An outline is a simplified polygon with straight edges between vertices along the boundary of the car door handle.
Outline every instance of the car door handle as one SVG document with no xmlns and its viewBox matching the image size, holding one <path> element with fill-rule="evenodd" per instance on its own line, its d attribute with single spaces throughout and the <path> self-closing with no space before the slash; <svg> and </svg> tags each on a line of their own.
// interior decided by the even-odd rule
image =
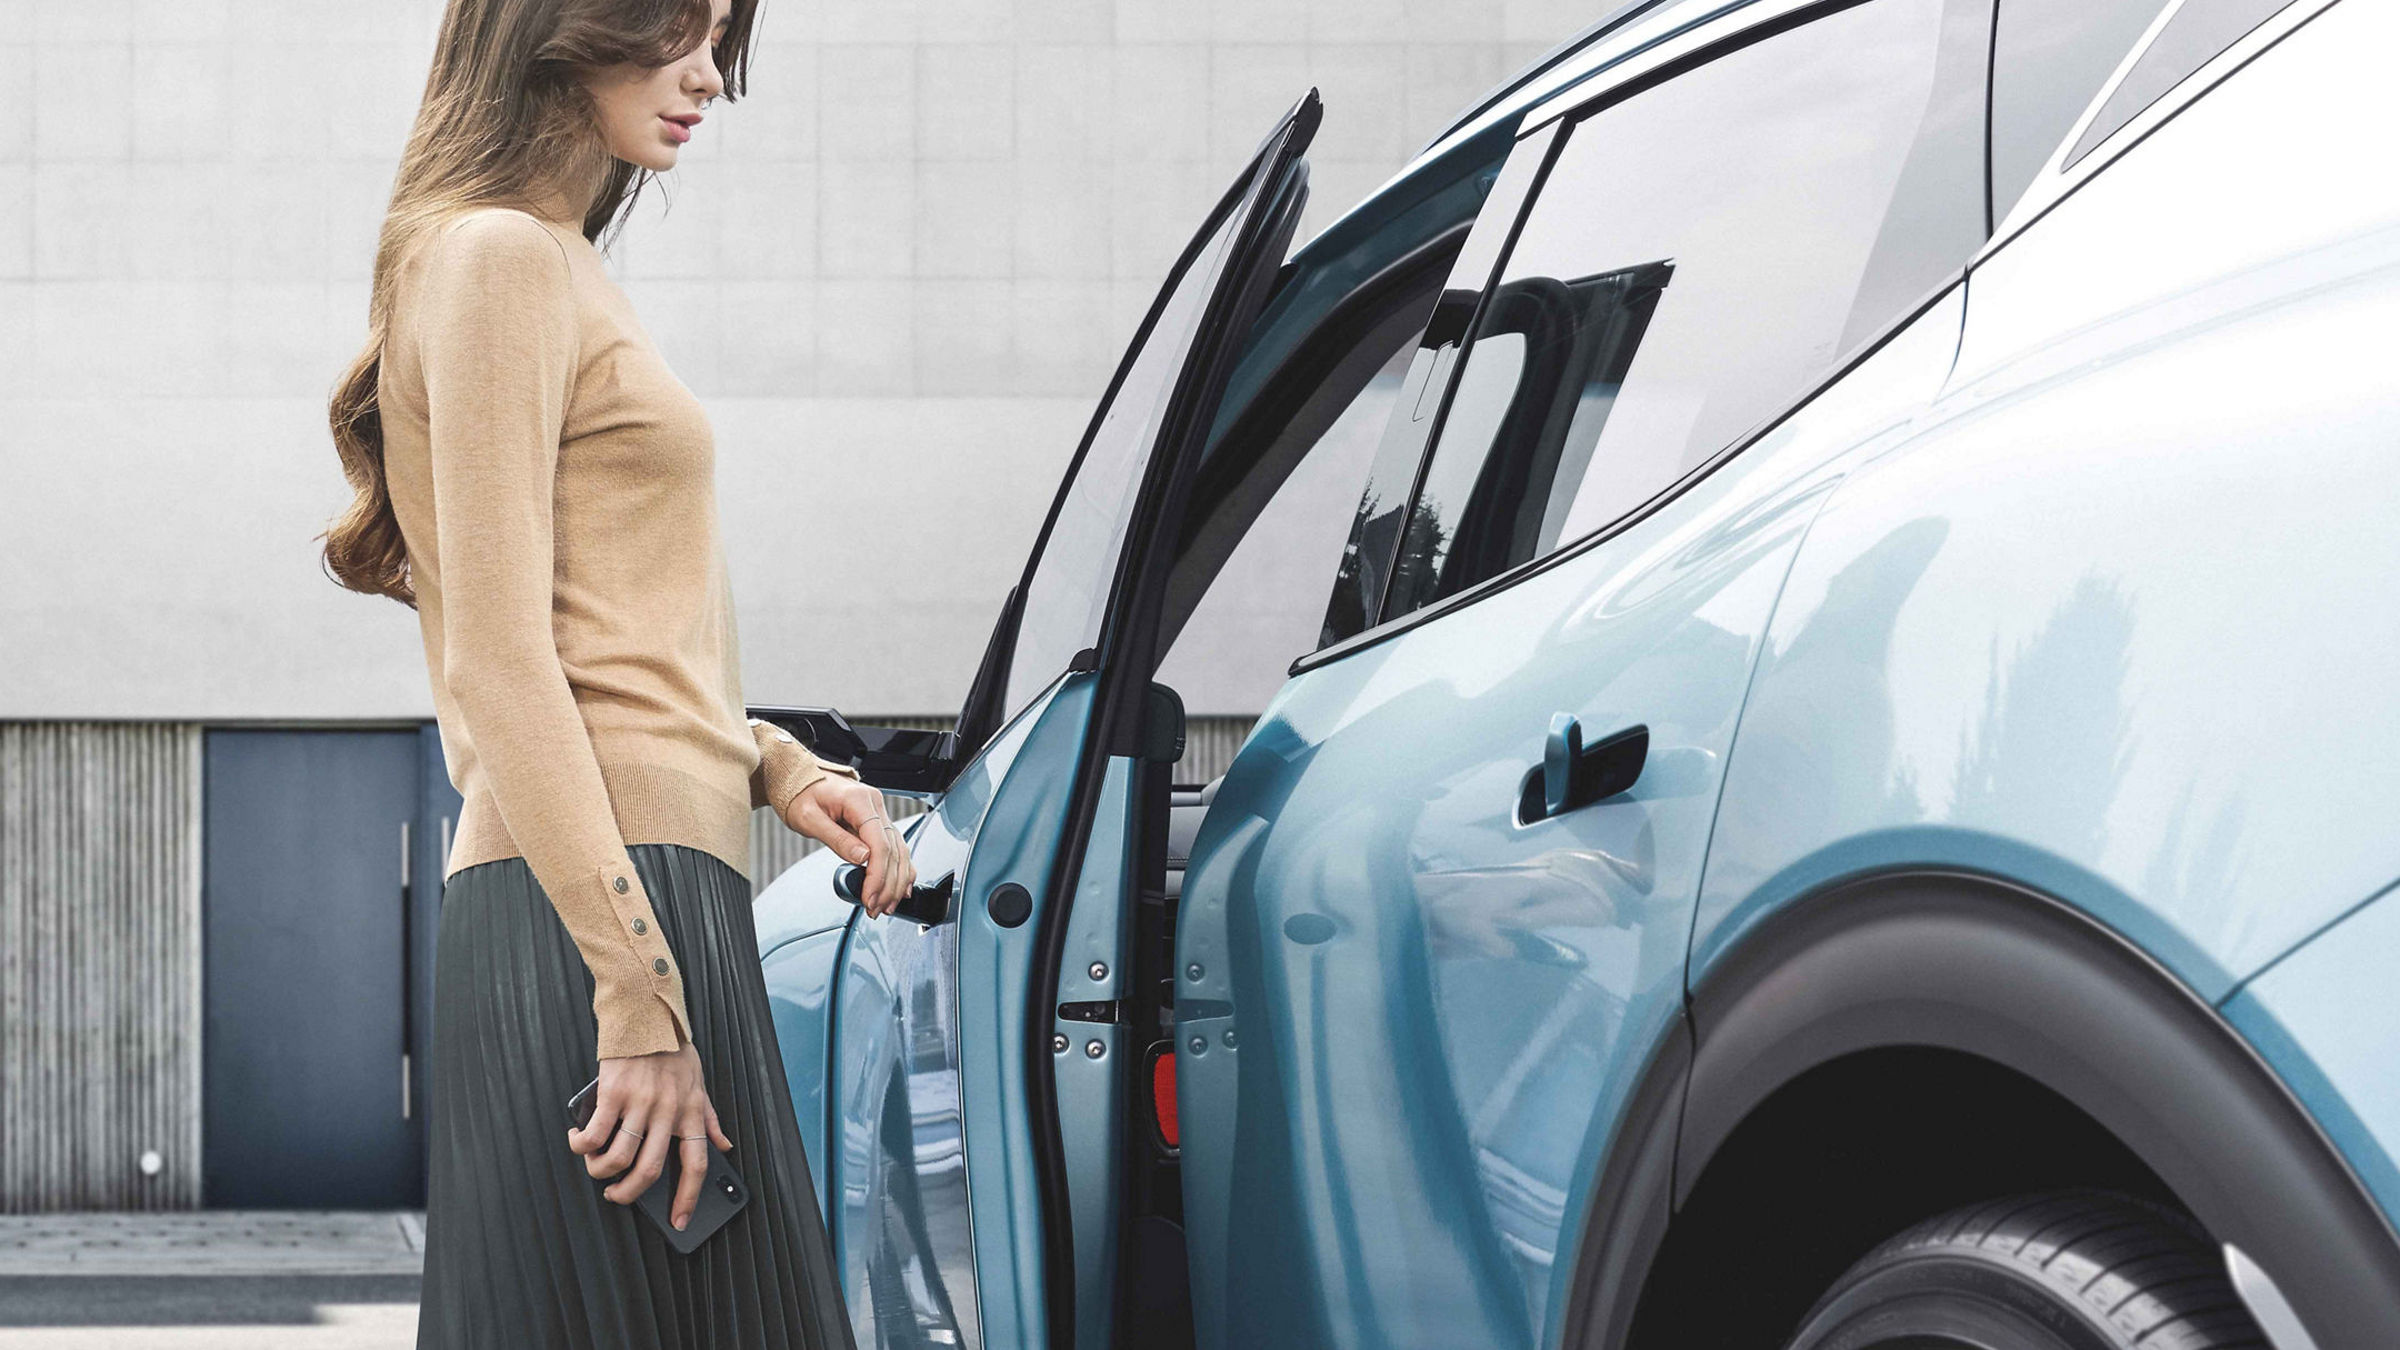
<svg viewBox="0 0 2400 1350">
<path fill-rule="evenodd" d="M 932 881 L 917 884 L 892 912 L 898 916 L 928 926 L 947 922 L 955 883 L 955 872 L 945 872 Z M 846 863 L 837 867 L 833 875 L 833 888 L 840 897 L 855 904 L 860 903 L 865 871 L 864 865 Z"/>
<path fill-rule="evenodd" d="M 1563 711 L 1554 715 L 1546 737 L 1543 761 L 1528 772 L 1521 787 L 1516 823 L 1524 825 L 1614 797 L 1634 788 L 1648 759 L 1649 733 L 1645 724 L 1624 728 L 1587 747 L 1578 718 Z"/>
</svg>

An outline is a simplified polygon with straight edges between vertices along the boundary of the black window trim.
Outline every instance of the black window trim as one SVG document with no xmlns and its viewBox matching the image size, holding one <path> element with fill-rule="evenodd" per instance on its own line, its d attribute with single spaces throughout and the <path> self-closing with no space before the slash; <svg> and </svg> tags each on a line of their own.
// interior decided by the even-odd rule
<svg viewBox="0 0 2400 1350">
<path fill-rule="evenodd" d="M 1570 542 L 1448 596 L 1399 615 L 1384 614 L 1384 596 L 1376 601 L 1376 621 L 1355 634 L 1297 657 L 1287 671 L 1287 678 L 1338 660 L 1469 605 L 1573 559 L 1636 526 L 1685 493 L 1814 400 L 1936 305 L 1964 280 L 1973 261 L 1952 270 L 1916 302 L 1885 325 L 1831 371 L 1634 508 Z M 1766 17 L 1599 91 L 1587 91 L 1558 107 L 1529 112 L 1517 138 L 1520 143 L 1539 134 L 1553 137 L 1543 162 L 1522 203 L 1468 326 L 1471 335 L 1491 292 L 1489 281 L 1501 275 L 1530 213 L 1537 208 L 1550 173 L 1576 125 L 1625 100 L 1749 46 L 1823 18 L 1876 0 L 1821 0 Z M 1422 443 L 1407 510 L 1412 517 L 1434 451 L 1438 448 L 1459 375 L 1473 346 L 1470 340 L 1450 367 L 1441 404 Z"/>
</svg>

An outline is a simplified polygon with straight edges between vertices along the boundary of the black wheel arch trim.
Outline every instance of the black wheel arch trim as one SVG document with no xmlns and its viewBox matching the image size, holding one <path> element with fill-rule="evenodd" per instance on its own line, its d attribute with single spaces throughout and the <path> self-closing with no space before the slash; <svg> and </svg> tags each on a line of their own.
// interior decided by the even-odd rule
<svg viewBox="0 0 2400 1350">
<path fill-rule="evenodd" d="M 1905 1046 L 1950 1049 L 1996 1062 L 2047 1086 L 2112 1132 L 2160 1176 L 2219 1240 L 2233 1243 L 2265 1264 L 2323 1345 L 2400 1345 L 2400 1239 L 2338 1151 L 2279 1078 L 2213 1008 L 2131 943 L 2071 906 L 2009 882 L 1950 870 L 1913 870 L 1845 880 L 1783 908 L 1722 955 L 1690 992 L 1687 1021 L 1651 1057 L 1591 1194 L 1561 1322 L 1565 1345 L 1601 1350 L 1621 1348 L 1667 1227 L 1711 1159 L 1755 1107 L 1809 1070 L 1858 1051 Z"/>
</svg>

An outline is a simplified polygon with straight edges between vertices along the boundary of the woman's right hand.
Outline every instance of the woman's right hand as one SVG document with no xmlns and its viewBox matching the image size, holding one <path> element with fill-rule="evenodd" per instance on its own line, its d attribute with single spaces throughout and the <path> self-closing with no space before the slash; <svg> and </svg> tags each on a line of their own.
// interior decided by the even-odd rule
<svg viewBox="0 0 2400 1350">
<path fill-rule="evenodd" d="M 859 901 L 866 913 L 879 918 L 893 912 L 911 893 L 917 874 L 905 840 L 884 814 L 884 795 L 866 783 L 830 773 L 794 795 L 787 806 L 786 825 L 833 848 L 838 856 L 866 868 Z"/>
<path fill-rule="evenodd" d="M 708 1139 L 723 1151 L 733 1149 L 706 1090 L 697 1048 L 688 1042 L 676 1050 L 599 1060 L 596 1107 L 587 1126 L 568 1130 L 570 1149 L 586 1156 L 587 1172 L 596 1179 L 622 1175 L 602 1193 L 618 1204 L 631 1204 L 648 1190 L 664 1170 L 668 1147 L 681 1148 L 679 1181 L 669 1214 L 674 1228 L 683 1229 L 694 1211 L 706 1170 Z"/>
</svg>

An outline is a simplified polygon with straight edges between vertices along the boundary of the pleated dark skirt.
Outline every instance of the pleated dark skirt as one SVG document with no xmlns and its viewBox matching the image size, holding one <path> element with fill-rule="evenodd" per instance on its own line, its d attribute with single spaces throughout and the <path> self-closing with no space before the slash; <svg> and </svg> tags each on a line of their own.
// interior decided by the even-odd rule
<svg viewBox="0 0 2400 1350">
<path fill-rule="evenodd" d="M 567 1141 L 567 1100 L 598 1072 L 591 974 L 522 857 L 475 864 L 448 878 L 440 913 L 427 1096 L 430 1161 L 418 1350 L 852 1350 L 854 1346 L 771 1021 L 746 879 L 725 861 L 686 845 L 644 843 L 627 849 L 684 977 L 688 1010 L 710 1097 L 734 1146 L 726 1155 L 752 1192 L 745 1208 L 688 1256 L 676 1253 L 644 1214 L 608 1199 Z"/>
</svg>

